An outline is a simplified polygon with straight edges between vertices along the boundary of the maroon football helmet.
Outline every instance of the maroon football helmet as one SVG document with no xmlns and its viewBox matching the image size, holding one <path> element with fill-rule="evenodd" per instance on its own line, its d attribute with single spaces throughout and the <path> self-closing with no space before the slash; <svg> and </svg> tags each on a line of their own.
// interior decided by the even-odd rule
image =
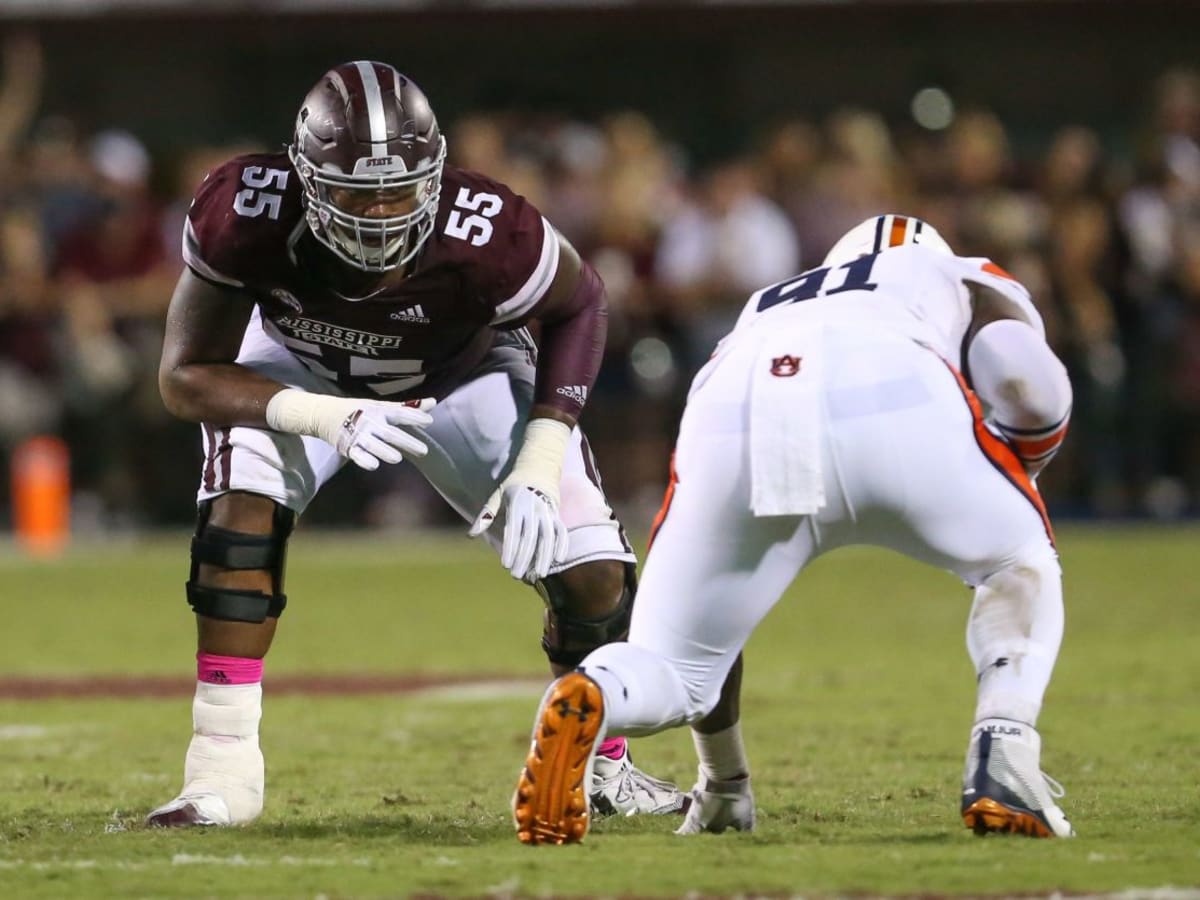
<svg viewBox="0 0 1200 900">
<path fill-rule="evenodd" d="M 317 239 L 344 261 L 365 271 L 382 272 L 400 267 L 416 256 L 433 230 L 446 151 L 437 121 L 423 92 L 412 81 L 387 64 L 369 61 L 343 63 L 327 72 L 307 95 L 298 114 L 289 156 L 303 184 L 307 224 Z M 380 217 L 361 214 L 376 201 L 404 212 Z"/>
</svg>

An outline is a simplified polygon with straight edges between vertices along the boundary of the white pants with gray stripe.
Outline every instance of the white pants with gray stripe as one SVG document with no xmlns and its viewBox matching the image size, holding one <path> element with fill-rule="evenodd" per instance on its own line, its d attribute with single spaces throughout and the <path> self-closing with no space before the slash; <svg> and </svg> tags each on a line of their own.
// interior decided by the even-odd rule
<svg viewBox="0 0 1200 900">
<path fill-rule="evenodd" d="M 472 521 L 513 463 L 533 396 L 534 372 L 527 346 L 516 336 L 503 336 L 467 380 L 433 409 L 433 424 L 419 432 L 430 448 L 427 457 L 410 462 L 466 521 Z M 248 427 L 217 428 L 202 425 L 205 458 L 197 500 L 203 501 L 230 491 L 244 491 L 268 497 L 299 514 L 346 461 L 329 444 L 317 438 Z M 571 535 L 567 560 L 551 569 L 556 572 L 596 558 L 636 562 L 620 525 L 605 499 L 591 452 L 580 430 L 576 428 L 563 466 L 560 514 Z M 263 331 L 255 315 L 244 338 L 238 362 L 286 385 L 315 393 L 341 394 L 335 384 L 311 372 L 297 358 Z M 484 534 L 498 550 L 504 526 L 500 520 Z"/>
</svg>

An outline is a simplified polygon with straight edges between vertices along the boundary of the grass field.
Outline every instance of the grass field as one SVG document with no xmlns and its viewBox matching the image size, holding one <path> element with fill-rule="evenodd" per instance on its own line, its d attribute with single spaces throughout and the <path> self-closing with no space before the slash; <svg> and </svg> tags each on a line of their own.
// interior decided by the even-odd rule
<svg viewBox="0 0 1200 900">
<path fill-rule="evenodd" d="M 1073 842 L 974 837 L 962 827 L 956 807 L 975 684 L 962 639 L 970 594 L 951 577 L 878 551 L 849 550 L 820 561 L 798 582 L 748 646 L 744 721 L 759 807 L 758 832 L 681 839 L 665 819 L 602 820 L 580 847 L 526 848 L 515 840 L 507 808 L 540 689 L 539 600 L 511 581 L 486 551 L 461 538 L 334 539 L 301 531 L 292 541 L 287 611 L 267 667 L 263 736 L 268 768 L 267 812 L 248 829 L 178 832 L 144 831 L 139 817 L 177 791 L 190 725 L 189 692 L 172 699 L 0 699 L 0 897 L 361 897 L 422 895 L 991 895 L 1125 892 L 1200 897 L 1200 616 L 1195 577 L 1200 530 L 1064 529 L 1059 538 L 1066 576 L 1067 635 L 1041 723 L 1044 767 L 1069 789 L 1063 804 L 1081 836 Z M 61 561 L 36 563 L 0 552 L 0 679 L 87 675 L 192 678 L 195 637 L 182 596 L 187 540 L 183 535 L 142 544 L 77 549 Z M 508 676 L 493 686 L 333 697 L 271 694 L 271 677 L 313 672 Z M 634 743 L 636 759 L 650 772 L 691 785 L 695 768 L 688 734 L 678 731 Z"/>
</svg>

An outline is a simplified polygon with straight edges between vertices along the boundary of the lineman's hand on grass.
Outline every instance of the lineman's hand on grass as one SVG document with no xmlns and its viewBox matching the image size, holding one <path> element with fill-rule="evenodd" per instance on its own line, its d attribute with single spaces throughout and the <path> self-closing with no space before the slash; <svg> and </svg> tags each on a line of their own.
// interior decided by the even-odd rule
<svg viewBox="0 0 1200 900">
<path fill-rule="evenodd" d="M 572 429 L 566 423 L 546 418 L 535 418 L 528 423 L 523 444 L 511 471 L 489 498 L 472 524 L 469 534 L 473 538 L 485 533 L 503 509 L 505 524 L 501 553 L 501 563 L 515 578 L 531 582 L 544 578 L 554 565 L 566 559 L 569 542 L 567 529 L 559 515 L 559 494 L 563 460 Z"/>
</svg>

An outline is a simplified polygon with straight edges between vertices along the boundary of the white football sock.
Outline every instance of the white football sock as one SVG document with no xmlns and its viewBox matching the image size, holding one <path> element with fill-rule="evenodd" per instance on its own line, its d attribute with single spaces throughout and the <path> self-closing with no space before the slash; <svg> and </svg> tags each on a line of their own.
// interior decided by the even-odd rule
<svg viewBox="0 0 1200 900">
<path fill-rule="evenodd" d="M 967 629 L 967 645 L 978 676 L 976 722 L 989 718 L 1009 719 L 1035 726 L 1061 643 L 1064 620 L 1060 570 L 1057 560 L 1048 553 L 1033 559 L 1024 559 L 988 577 L 977 587 Z"/>
</svg>

